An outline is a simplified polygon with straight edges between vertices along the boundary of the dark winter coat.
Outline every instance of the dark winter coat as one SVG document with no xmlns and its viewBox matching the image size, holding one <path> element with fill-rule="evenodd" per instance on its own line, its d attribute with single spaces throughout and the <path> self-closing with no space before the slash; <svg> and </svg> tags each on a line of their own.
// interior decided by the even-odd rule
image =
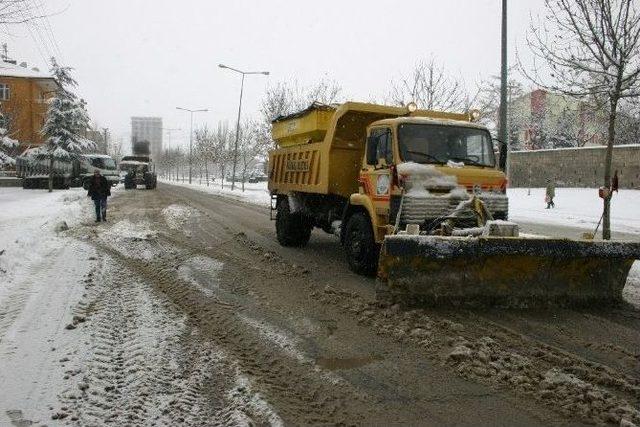
<svg viewBox="0 0 640 427">
<path fill-rule="evenodd" d="M 549 182 L 547 185 L 546 190 L 546 196 L 552 198 L 552 200 L 555 196 L 555 185 L 553 182 Z"/>
<path fill-rule="evenodd" d="M 104 199 L 111 195 L 110 188 L 112 187 L 104 176 L 95 177 L 95 176 L 90 179 L 90 183 L 89 187 L 88 194 L 93 200 L 97 200 Z"/>
</svg>

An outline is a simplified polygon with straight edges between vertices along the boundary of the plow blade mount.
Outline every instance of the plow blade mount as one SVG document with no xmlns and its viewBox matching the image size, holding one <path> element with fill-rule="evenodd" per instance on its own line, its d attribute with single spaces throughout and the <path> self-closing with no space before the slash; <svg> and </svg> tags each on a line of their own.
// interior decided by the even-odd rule
<svg viewBox="0 0 640 427">
<path fill-rule="evenodd" d="M 567 305 L 614 304 L 622 301 L 622 292 L 631 266 L 635 260 L 640 258 L 640 243 L 588 241 L 540 238 L 406 236 L 393 235 L 385 238 L 380 255 L 377 290 L 379 298 L 394 302 L 435 305 L 443 303 L 516 306 L 531 305 Z"/>
</svg>

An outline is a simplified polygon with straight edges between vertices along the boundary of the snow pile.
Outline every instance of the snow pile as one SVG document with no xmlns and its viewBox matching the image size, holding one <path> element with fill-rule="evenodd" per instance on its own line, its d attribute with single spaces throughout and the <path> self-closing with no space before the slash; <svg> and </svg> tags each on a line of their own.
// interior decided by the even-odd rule
<svg viewBox="0 0 640 427">
<path fill-rule="evenodd" d="M 61 383 L 64 371 L 56 361 L 64 360 L 68 352 L 75 351 L 82 353 L 83 343 L 75 336 L 65 335 L 65 326 L 72 318 L 72 307 L 82 294 L 81 280 L 90 268 L 88 258 L 96 256 L 93 248 L 74 239 L 65 238 L 65 232 L 55 232 L 56 225 L 66 222 L 72 228 L 85 221 L 90 221 L 92 205 L 82 189 L 76 189 L 49 193 L 45 190 L 24 190 L 20 188 L 0 188 L 0 352 L 2 360 L 0 371 L 1 394 L 4 409 L 0 415 L 0 425 L 9 425 L 9 421 L 16 425 L 42 424 L 50 415 L 45 405 L 56 401 L 56 394 L 65 386 Z"/>
<path fill-rule="evenodd" d="M 188 220 L 192 217 L 197 215 L 198 213 L 195 209 L 185 206 L 176 204 L 172 204 L 162 210 L 162 213 L 169 227 L 173 229 L 178 230 L 182 229 Z"/>
<path fill-rule="evenodd" d="M 433 165 L 414 163 L 416 162 L 406 162 L 398 165 L 397 168 L 398 173 L 403 176 L 407 190 L 406 194 L 410 196 L 421 197 L 429 196 L 428 188 L 433 188 L 454 190 L 457 186 L 457 178 L 452 175 L 447 175 L 440 172 Z"/>
<path fill-rule="evenodd" d="M 91 201 L 85 197 L 84 189 L 76 189 L 49 193 L 45 190 L 32 190 L 26 191 L 20 188 L 11 187 L 9 188 L 0 188 L 0 255 L 0 302 L 4 293 L 16 283 L 27 279 L 32 274 L 28 267 L 41 261 L 64 246 L 64 242 L 56 236 L 56 227 L 64 221 L 70 228 L 90 218 L 92 206 Z"/>
<path fill-rule="evenodd" d="M 157 245 L 157 233 L 151 230 L 151 225 L 146 221 L 142 221 L 137 223 L 133 223 L 127 219 L 117 222 L 117 223 L 105 231 L 99 233 L 100 240 L 125 256 L 138 259 L 149 260 L 155 259 L 159 254 L 159 249 Z"/>
<path fill-rule="evenodd" d="M 448 167 L 453 168 L 463 168 L 465 164 L 463 163 L 465 162 L 456 162 L 452 160 L 448 160 L 446 164 Z"/>
<path fill-rule="evenodd" d="M 509 215 L 510 219 L 516 222 L 541 223 L 562 226 L 582 228 L 593 231 L 601 216 L 603 207 L 603 200 L 599 198 L 597 189 L 581 188 L 556 188 L 555 208 L 545 209 L 545 188 L 514 188 L 508 190 L 510 209 Z M 613 195 L 611 206 L 611 224 L 613 232 L 640 234 L 640 190 L 629 190 L 623 189 Z"/>
<path fill-rule="evenodd" d="M 636 308 L 640 309 L 640 261 L 636 261 L 633 265 L 629 273 L 627 281 L 625 287 L 623 291 L 623 298 L 628 302 L 635 306 Z"/>
</svg>

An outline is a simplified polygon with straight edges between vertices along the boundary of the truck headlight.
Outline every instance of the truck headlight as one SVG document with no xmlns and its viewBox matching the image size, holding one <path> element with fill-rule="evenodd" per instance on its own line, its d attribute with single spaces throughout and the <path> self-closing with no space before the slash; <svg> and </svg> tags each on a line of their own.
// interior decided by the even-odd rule
<svg viewBox="0 0 640 427">
<path fill-rule="evenodd" d="M 414 102 L 409 102 L 406 107 L 409 112 L 412 113 L 416 111 L 417 109 L 417 104 Z"/>
</svg>

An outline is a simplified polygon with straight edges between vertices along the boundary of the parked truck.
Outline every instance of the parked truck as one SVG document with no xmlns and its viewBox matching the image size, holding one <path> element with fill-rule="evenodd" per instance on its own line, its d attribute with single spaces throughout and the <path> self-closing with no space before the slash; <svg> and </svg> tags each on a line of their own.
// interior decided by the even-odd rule
<svg viewBox="0 0 640 427">
<path fill-rule="evenodd" d="M 640 258 L 640 244 L 519 237 L 517 224 L 508 222 L 507 178 L 497 167 L 494 143 L 488 130 L 474 120 L 476 113 L 454 113 L 416 109 L 415 104 L 403 107 L 348 102 L 333 106 L 314 104 L 304 111 L 275 119 L 271 133 L 279 148 L 269 153 L 269 182 L 278 242 L 284 246 L 305 246 L 309 240 L 312 228 L 316 227 L 340 237 L 351 270 L 361 274 L 377 273 L 379 294 L 393 300 L 416 301 L 511 302 L 515 300 L 564 302 L 573 304 L 620 301 L 628 272 L 634 259 Z"/>
<path fill-rule="evenodd" d="M 82 186 L 88 190 L 89 181 L 93 175 L 95 170 L 99 170 L 112 186 L 117 185 L 119 178 L 115 161 L 110 156 L 102 154 L 79 154 L 68 160 L 53 160 L 53 187 L 59 189 Z M 16 176 L 22 179 L 23 189 L 48 188 L 48 184 L 50 168 L 50 160 L 45 158 L 39 158 L 31 154 L 31 150 L 28 150 L 16 159 Z"/>
<path fill-rule="evenodd" d="M 155 189 L 157 186 L 157 177 L 155 169 L 155 165 L 150 156 L 149 141 L 133 141 L 132 148 L 133 155 L 123 157 L 119 164 L 121 180 L 124 184 L 125 189 L 135 189 L 139 185 L 144 185 L 146 189 Z"/>
</svg>

